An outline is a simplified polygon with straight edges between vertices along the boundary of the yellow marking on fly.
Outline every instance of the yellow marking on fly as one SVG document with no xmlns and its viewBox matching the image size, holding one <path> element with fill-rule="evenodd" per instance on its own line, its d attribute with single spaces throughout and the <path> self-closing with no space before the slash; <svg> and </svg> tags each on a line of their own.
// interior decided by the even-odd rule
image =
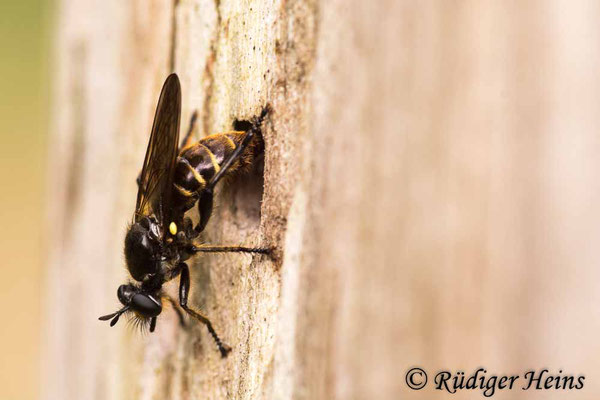
<svg viewBox="0 0 600 400">
<path fill-rule="evenodd" d="M 191 197 L 195 194 L 193 192 L 186 189 L 176 184 L 174 184 L 175 188 L 183 195 L 187 197 Z"/>
<path fill-rule="evenodd" d="M 228 142 L 229 146 L 232 150 L 236 148 L 236 145 L 234 141 L 226 135 L 224 133 L 223 136 L 226 140 Z"/>
<path fill-rule="evenodd" d="M 215 171 L 215 174 L 219 172 L 220 170 L 220 166 L 217 161 L 216 158 L 210 149 L 205 145 L 201 143 L 200 144 L 201 146 L 205 148 L 208 153 L 211 160 L 211 162 Z"/>
<path fill-rule="evenodd" d="M 196 145 L 196 143 L 192 142 L 193 143 L 185 144 L 184 145 L 179 152 L 179 155 L 183 154 L 185 152 L 192 147 Z"/>
<path fill-rule="evenodd" d="M 175 222 L 171 222 L 169 226 L 169 231 L 172 235 L 176 235 L 177 233 L 177 224 L 176 226 Z"/>
<path fill-rule="evenodd" d="M 191 166 L 187 161 L 185 164 L 192 173 L 195 179 L 203 188 L 206 186 L 206 182 L 204 178 L 200 175 L 196 169 Z"/>
</svg>

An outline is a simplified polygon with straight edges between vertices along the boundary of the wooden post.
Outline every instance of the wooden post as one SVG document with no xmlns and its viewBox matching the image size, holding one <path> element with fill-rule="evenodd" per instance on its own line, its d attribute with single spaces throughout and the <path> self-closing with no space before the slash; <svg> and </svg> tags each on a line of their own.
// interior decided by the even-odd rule
<svg viewBox="0 0 600 400">
<path fill-rule="evenodd" d="M 597 251 L 584 245 L 598 236 L 597 175 L 598 79 L 598 27 L 594 12 L 580 5 L 563 9 L 548 3 L 351 1 L 62 0 L 59 11 L 49 195 L 50 209 L 44 398 L 49 399 L 396 399 L 440 395 L 429 387 L 414 393 L 404 384 L 404 372 L 414 364 L 433 370 L 488 367 L 497 372 L 522 373 L 526 368 L 567 367 L 574 373 L 597 373 L 597 320 L 588 305 L 597 303 L 598 284 Z M 179 73 L 183 90 L 183 128 L 194 110 L 199 111 L 199 136 L 229 129 L 234 120 L 252 118 L 268 101 L 274 110 L 266 124 L 264 170 L 246 175 L 218 194 L 218 206 L 206 232 L 205 241 L 217 244 L 269 244 L 277 248 L 274 259 L 244 255 L 203 255 L 193 264 L 191 302 L 205 311 L 234 351 L 223 360 L 203 325 L 181 330 L 172 311 L 162 313 L 155 334 L 142 335 L 120 324 L 111 329 L 96 318 L 117 308 L 116 289 L 126 278 L 121 244 L 135 204 L 135 178 L 141 166 L 160 86 L 170 71 Z"/>
</svg>

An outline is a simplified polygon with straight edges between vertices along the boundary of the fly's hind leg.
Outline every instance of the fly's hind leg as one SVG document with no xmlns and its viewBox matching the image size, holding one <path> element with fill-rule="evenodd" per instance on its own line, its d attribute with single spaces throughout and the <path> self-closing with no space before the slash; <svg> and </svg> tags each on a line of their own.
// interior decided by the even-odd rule
<svg viewBox="0 0 600 400">
<path fill-rule="evenodd" d="M 240 143 L 230 155 L 223 163 L 220 169 L 210 180 L 207 185 L 207 189 L 213 189 L 218 182 L 227 172 L 227 171 L 239 156 L 241 155 L 255 135 L 260 132 L 261 126 L 264 119 L 271 109 L 268 105 L 262 110 L 261 114 L 252 121 L 252 126 L 244 135 Z"/>
<path fill-rule="evenodd" d="M 242 154 L 256 134 L 260 132 L 261 126 L 264 119 L 271 109 L 269 104 L 262 110 L 261 114 L 252 121 L 252 126 L 244 135 L 240 143 L 224 162 L 221 166 L 219 171 L 212 177 L 203 190 L 201 196 L 198 200 L 198 207 L 201 218 L 198 224 L 195 228 L 197 232 L 202 232 L 208 222 L 212 213 L 213 203 L 213 191 L 215 186 L 228 171 L 229 169 Z"/>
<path fill-rule="evenodd" d="M 165 295 L 166 300 L 169 302 L 175 311 L 178 317 L 180 325 L 184 328 L 186 326 L 184 318 L 184 316 L 175 299 L 168 295 Z"/>
<path fill-rule="evenodd" d="M 181 308 L 194 318 L 205 325 L 216 343 L 221 353 L 222 357 L 226 357 L 231 350 L 231 347 L 222 342 L 214 329 L 210 320 L 205 316 L 199 312 L 191 308 L 187 305 L 190 286 L 190 277 L 188 265 L 182 262 L 180 265 L 181 271 L 179 293 L 179 301 Z"/>
</svg>

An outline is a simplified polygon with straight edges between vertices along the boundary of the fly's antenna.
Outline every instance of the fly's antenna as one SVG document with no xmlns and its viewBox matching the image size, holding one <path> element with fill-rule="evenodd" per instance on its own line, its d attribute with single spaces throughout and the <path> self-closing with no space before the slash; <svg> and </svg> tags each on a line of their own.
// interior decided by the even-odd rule
<svg viewBox="0 0 600 400">
<path fill-rule="evenodd" d="M 129 310 L 129 306 L 124 306 L 123 308 L 116 312 L 111 314 L 99 317 L 99 320 L 104 321 L 106 321 L 112 319 L 110 323 L 111 327 L 115 325 L 118 321 L 120 316 L 125 312 Z"/>
</svg>

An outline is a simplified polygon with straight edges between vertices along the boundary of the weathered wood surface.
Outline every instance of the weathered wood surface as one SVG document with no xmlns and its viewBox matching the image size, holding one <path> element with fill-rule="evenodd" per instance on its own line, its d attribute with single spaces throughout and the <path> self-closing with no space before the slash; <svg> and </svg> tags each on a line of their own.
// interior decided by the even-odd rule
<svg viewBox="0 0 600 400">
<path fill-rule="evenodd" d="M 268 399 L 367 399 L 428 398 L 434 391 L 410 392 L 404 385 L 404 371 L 416 364 L 428 369 L 474 369 L 481 365 L 502 374 L 546 367 L 597 377 L 600 276 L 598 262 L 600 171 L 598 159 L 600 33 L 595 3 L 558 1 L 549 2 L 271 1 L 122 1 L 62 0 L 58 14 L 50 202 L 48 310 L 44 394 L 47 399 L 261 398 Z M 135 176 L 140 168 L 160 86 L 170 71 L 179 73 L 183 89 L 183 127 L 194 109 L 200 113 L 199 136 L 230 128 L 233 119 L 250 118 L 268 101 L 274 109 L 265 129 L 264 183 L 259 170 L 223 190 L 205 240 L 216 243 L 270 244 L 277 247 L 276 258 L 241 256 L 204 256 L 192 267 L 192 301 L 203 308 L 234 352 L 223 361 L 203 326 L 181 331 L 172 312 L 162 314 L 155 334 L 142 336 L 120 324 L 111 329 L 96 318 L 116 308 L 116 288 L 126 277 L 121 248 L 126 225 L 135 204 Z M 513 391 L 510 398 L 562 398 L 566 393 Z M 600 385 L 589 377 L 584 391 L 568 394 L 574 398 L 594 398 Z M 481 398 L 480 392 L 467 392 L 461 398 Z"/>
</svg>

